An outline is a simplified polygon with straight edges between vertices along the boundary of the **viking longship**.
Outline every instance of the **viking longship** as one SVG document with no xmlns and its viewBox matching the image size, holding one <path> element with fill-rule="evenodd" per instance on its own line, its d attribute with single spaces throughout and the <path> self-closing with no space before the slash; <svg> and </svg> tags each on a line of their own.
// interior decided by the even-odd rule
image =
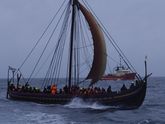
<svg viewBox="0 0 165 124">
<path fill-rule="evenodd" d="M 145 75 L 143 78 L 137 73 L 135 69 L 130 62 L 126 57 L 100 20 L 96 15 L 86 0 L 67 0 L 69 1 L 64 0 L 64 1 L 55 15 L 47 26 L 43 33 L 29 53 L 21 65 L 17 70 L 9 65 L 8 74 L 8 79 L 7 98 L 15 100 L 37 102 L 37 103 L 56 104 L 66 104 L 76 97 L 80 98 L 86 102 L 94 102 L 105 105 L 112 106 L 119 106 L 133 108 L 137 108 L 142 105 L 146 94 L 147 83 L 147 79 L 150 75 L 147 75 L 147 65 L 145 60 Z M 111 86 L 111 82 L 109 80 L 107 86 L 102 86 L 106 84 L 102 78 L 105 73 L 107 69 L 112 63 L 111 59 L 114 55 L 119 55 L 123 60 L 129 69 L 136 72 L 136 78 L 132 81 L 131 81 L 129 86 L 126 86 L 123 81 L 123 85 L 122 88 L 114 91 Z M 23 68 L 23 67 L 27 64 L 32 64 L 27 68 L 32 70 L 29 75 L 26 70 L 24 74 L 22 72 L 27 69 Z M 42 80 L 37 82 L 34 78 L 38 75 L 43 76 Z M 35 55 L 40 52 L 41 53 L 37 59 L 30 56 Z M 36 60 L 33 65 L 31 61 L 28 63 L 29 58 L 31 60 Z M 39 51 L 34 53 L 38 46 L 39 46 Z M 110 52 L 111 48 L 114 52 Z"/>
</svg>

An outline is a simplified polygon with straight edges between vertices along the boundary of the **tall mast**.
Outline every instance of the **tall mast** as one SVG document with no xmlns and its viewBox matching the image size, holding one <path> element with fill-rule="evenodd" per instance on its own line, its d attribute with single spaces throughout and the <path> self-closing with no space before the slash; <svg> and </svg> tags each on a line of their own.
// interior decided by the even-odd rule
<svg viewBox="0 0 165 124">
<path fill-rule="evenodd" d="M 71 77 L 72 79 L 72 61 L 73 57 L 72 59 L 73 55 L 73 48 L 74 34 L 74 30 L 75 18 L 76 8 L 75 10 L 78 1 L 76 0 L 70 0 L 70 1 L 72 5 L 72 17 L 71 30 L 70 45 L 70 55 L 69 70 L 69 87 L 68 85 L 69 89 L 70 92 L 71 87 L 71 82 L 72 84 L 71 80 L 72 81 Z"/>
</svg>

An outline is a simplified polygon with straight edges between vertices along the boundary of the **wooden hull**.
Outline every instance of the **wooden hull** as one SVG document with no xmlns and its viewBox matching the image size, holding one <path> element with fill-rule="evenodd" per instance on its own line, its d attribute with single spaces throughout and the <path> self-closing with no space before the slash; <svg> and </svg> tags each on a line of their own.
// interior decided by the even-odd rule
<svg viewBox="0 0 165 124">
<path fill-rule="evenodd" d="M 30 101 L 39 103 L 54 104 L 66 104 L 76 97 L 78 97 L 88 102 L 95 102 L 100 103 L 104 105 L 113 106 L 118 106 L 128 108 L 137 108 L 142 105 L 143 102 L 146 94 L 146 90 L 147 84 L 146 82 L 143 82 L 140 86 L 135 89 L 131 91 L 131 90 L 124 93 L 107 93 L 103 94 L 87 95 L 81 95 L 63 94 L 58 94 L 54 95 L 46 93 L 32 93 L 13 91 L 9 91 L 8 93 L 11 99 L 18 100 L 26 101 Z"/>
</svg>

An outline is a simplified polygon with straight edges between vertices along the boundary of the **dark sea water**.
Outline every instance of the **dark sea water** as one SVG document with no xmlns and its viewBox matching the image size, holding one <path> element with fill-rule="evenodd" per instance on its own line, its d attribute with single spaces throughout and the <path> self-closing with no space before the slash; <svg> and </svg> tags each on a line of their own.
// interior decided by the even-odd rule
<svg viewBox="0 0 165 124">
<path fill-rule="evenodd" d="M 148 82 L 147 94 L 145 100 L 143 104 L 139 109 L 131 110 L 120 110 L 116 108 L 96 104 L 96 103 L 91 104 L 85 103 L 80 99 L 76 98 L 70 103 L 66 105 L 49 105 L 39 104 L 31 102 L 26 102 L 14 101 L 6 99 L 6 80 L 1 78 L 0 83 L 0 124 L 165 124 L 165 78 L 161 77 L 151 77 Z"/>
</svg>

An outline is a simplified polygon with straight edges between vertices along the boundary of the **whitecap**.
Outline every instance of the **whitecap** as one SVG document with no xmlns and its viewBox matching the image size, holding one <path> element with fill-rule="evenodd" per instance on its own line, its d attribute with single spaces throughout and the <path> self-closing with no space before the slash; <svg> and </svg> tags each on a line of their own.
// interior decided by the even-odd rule
<svg viewBox="0 0 165 124">
<path fill-rule="evenodd" d="M 143 120 L 137 123 L 140 124 L 148 124 L 152 121 L 148 119 L 144 119 L 146 120 Z"/>
<path fill-rule="evenodd" d="M 94 103 L 90 102 L 86 102 L 79 98 L 74 98 L 69 104 L 65 105 L 65 107 L 72 108 L 84 108 L 97 109 L 101 110 L 102 109 L 108 109 L 109 107 L 110 106 L 106 106 L 96 103 L 95 101 Z"/>
<path fill-rule="evenodd" d="M 66 122 L 64 117 L 58 114 L 51 114 L 39 112 L 33 112 L 28 114 L 27 114 L 22 117 L 21 120 L 25 120 L 23 121 L 27 124 L 33 124 L 31 123 L 40 124 L 67 124 L 67 122 Z"/>
</svg>

